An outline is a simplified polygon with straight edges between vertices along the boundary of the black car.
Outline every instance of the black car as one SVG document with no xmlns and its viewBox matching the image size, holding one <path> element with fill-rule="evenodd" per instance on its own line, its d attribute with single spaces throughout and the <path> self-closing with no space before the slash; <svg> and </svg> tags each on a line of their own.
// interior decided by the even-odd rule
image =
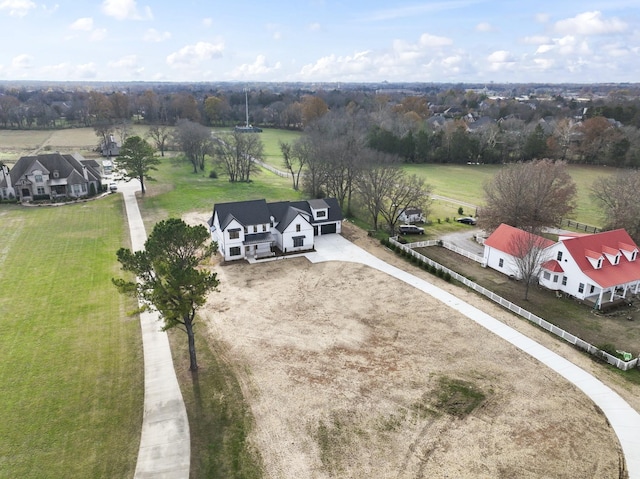
<svg viewBox="0 0 640 479">
<path fill-rule="evenodd" d="M 424 228 L 419 227 L 414 225 L 401 225 L 400 224 L 399 229 L 400 234 L 416 234 L 420 235 L 424 234 Z"/>
<path fill-rule="evenodd" d="M 456 220 L 457 222 L 470 225 L 476 225 L 477 220 L 475 218 L 471 217 L 461 217 Z"/>
</svg>

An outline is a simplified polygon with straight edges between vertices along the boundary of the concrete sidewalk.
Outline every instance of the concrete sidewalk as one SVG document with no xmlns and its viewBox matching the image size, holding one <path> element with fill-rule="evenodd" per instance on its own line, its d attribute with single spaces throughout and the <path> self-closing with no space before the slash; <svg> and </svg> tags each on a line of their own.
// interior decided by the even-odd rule
<svg viewBox="0 0 640 479">
<path fill-rule="evenodd" d="M 144 356 L 144 411 L 141 438 L 135 474 L 135 479 L 188 479 L 190 467 L 190 434 L 188 420 L 184 403 L 175 372 L 167 334 L 161 330 L 162 325 L 156 312 L 145 312 L 140 315 Z M 133 181 L 129 183 L 119 185 L 119 190 L 123 193 L 131 237 L 132 251 L 142 250 L 147 237 L 135 195 L 140 183 Z"/>
<path fill-rule="evenodd" d="M 607 417 L 619 440 L 623 450 L 630 479 L 640 479 L 640 414 L 636 411 L 614 391 L 597 379 L 582 369 L 555 353 L 494 318 L 430 283 L 387 263 L 358 247 L 338 234 L 315 237 L 315 251 L 305 255 L 311 262 L 338 261 L 361 263 L 388 274 L 434 297 L 538 360 L 559 374 L 579 388 L 597 404 Z"/>
</svg>

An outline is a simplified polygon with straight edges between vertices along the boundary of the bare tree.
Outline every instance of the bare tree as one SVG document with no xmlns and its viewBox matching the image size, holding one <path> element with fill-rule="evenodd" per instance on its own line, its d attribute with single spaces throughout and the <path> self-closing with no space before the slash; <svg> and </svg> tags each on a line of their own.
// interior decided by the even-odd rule
<svg viewBox="0 0 640 479">
<path fill-rule="evenodd" d="M 604 211 L 604 228 L 608 230 L 622 228 L 626 230 L 636 243 L 640 243 L 640 170 L 620 170 L 617 174 L 607 177 L 598 178 L 594 183 L 591 190 L 591 194 Z"/>
<path fill-rule="evenodd" d="M 566 163 L 545 159 L 524 163 L 518 163 L 507 165 L 495 175 L 491 181 L 484 185 L 485 203 L 480 212 L 479 226 L 492 232 L 502 223 L 532 231 L 540 230 L 544 227 L 559 225 L 562 219 L 573 211 L 576 194 L 576 185 L 567 170 Z"/>
<path fill-rule="evenodd" d="M 193 167 L 193 172 L 204 171 L 205 159 L 206 154 L 210 153 L 212 149 L 212 139 L 210 129 L 198 123 L 187 120 L 180 120 L 177 124 L 175 131 L 175 138 L 176 142 L 180 147 Z"/>
<path fill-rule="evenodd" d="M 167 142 L 171 135 L 171 129 L 164 125 L 154 125 L 149 128 L 148 137 L 153 140 L 156 149 L 160 152 L 162 157 L 164 157 L 164 153 L 167 147 Z"/>
<path fill-rule="evenodd" d="M 222 135 L 218 138 L 214 145 L 213 152 L 216 162 L 219 162 L 227 173 L 230 182 L 250 182 L 251 173 L 259 173 L 259 169 L 254 159 L 261 159 L 263 156 L 264 147 L 258 133 L 246 133 L 235 131 L 233 133 Z"/>
<path fill-rule="evenodd" d="M 280 141 L 279 144 L 284 160 L 284 165 L 291 174 L 294 190 L 299 190 L 299 182 L 302 171 L 308 161 L 309 157 L 313 152 L 313 148 L 309 141 L 304 138 L 300 138 L 292 144 Z"/>
<path fill-rule="evenodd" d="M 408 175 L 400 170 L 401 174 L 392 185 L 388 192 L 380 210 L 380 214 L 387 224 L 390 234 L 394 234 L 396 225 L 402 211 L 411 206 L 420 207 L 427 212 L 431 194 L 431 189 L 430 185 L 425 184 L 424 179 L 420 178 L 415 175 Z"/>
<path fill-rule="evenodd" d="M 523 283 L 525 288 L 523 300 L 528 300 L 528 294 L 531 284 L 537 281 L 542 268 L 542 264 L 549 258 L 546 248 L 552 243 L 545 238 L 538 235 L 531 231 L 518 230 L 513 234 L 509 243 L 509 247 L 519 278 Z"/>
<path fill-rule="evenodd" d="M 355 182 L 357 191 L 370 216 L 374 230 L 378 230 L 378 224 L 381 212 L 386 206 L 388 209 L 390 199 L 394 194 L 397 184 L 401 183 L 404 175 L 400 167 L 398 158 L 381 152 L 370 151 L 370 157 L 367 162 L 368 166 L 361 171 Z"/>
</svg>

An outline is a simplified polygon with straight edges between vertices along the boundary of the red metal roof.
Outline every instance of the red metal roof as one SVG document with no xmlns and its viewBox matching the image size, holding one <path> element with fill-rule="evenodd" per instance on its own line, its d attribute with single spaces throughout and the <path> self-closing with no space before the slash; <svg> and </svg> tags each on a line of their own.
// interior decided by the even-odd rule
<svg viewBox="0 0 640 479">
<path fill-rule="evenodd" d="M 618 265 L 613 265 L 605 261 L 600 269 L 595 269 L 587 257 L 601 257 L 603 251 L 609 252 L 613 250 L 619 251 L 624 244 L 624 251 L 635 251 L 637 247 L 635 243 L 624 229 L 619 229 L 590 235 L 560 240 L 583 273 L 601 287 L 605 288 L 640 280 L 640 260 L 628 261 L 625 255 L 621 255 Z"/>
<path fill-rule="evenodd" d="M 528 233 L 522 230 L 506 224 L 502 224 L 486 239 L 484 244 L 513 256 L 518 256 L 517 246 L 520 239 L 527 241 L 527 237 Z M 546 248 L 554 244 L 554 242 L 545 238 L 533 234 L 534 245 Z"/>
<path fill-rule="evenodd" d="M 555 272 L 560 273 L 564 272 L 564 271 L 560 264 L 557 260 L 550 260 L 542 264 L 542 267 L 547 270 L 551 272 Z"/>
</svg>

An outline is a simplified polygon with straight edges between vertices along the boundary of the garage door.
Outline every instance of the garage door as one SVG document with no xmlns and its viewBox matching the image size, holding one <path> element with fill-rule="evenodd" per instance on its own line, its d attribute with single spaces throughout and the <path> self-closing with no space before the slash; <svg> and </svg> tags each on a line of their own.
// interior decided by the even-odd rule
<svg viewBox="0 0 640 479">
<path fill-rule="evenodd" d="M 333 224 L 329 224 L 321 225 L 321 235 L 333 233 L 336 233 L 336 223 L 331 223 Z"/>
</svg>

